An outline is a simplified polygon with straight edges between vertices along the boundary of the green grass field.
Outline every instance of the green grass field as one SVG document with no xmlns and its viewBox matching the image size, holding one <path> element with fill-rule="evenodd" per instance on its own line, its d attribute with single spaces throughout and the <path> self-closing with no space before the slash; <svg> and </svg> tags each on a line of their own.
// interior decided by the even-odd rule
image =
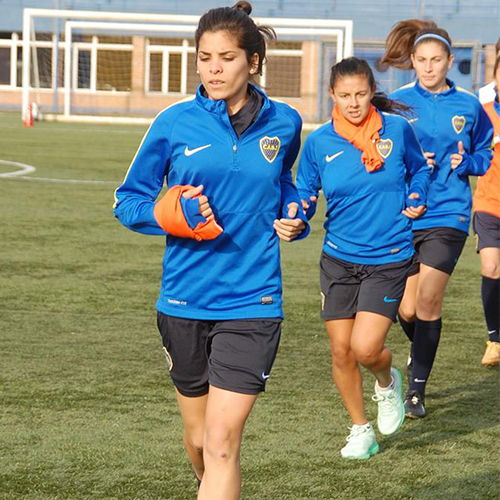
<svg viewBox="0 0 500 500">
<path fill-rule="evenodd" d="M 112 215 L 113 191 L 123 177 L 146 128 L 39 123 L 33 128 L 23 129 L 19 115 L 0 114 L 0 159 L 36 166 L 35 178 L 111 181 L 107 183 L 65 183 L 0 177 L 0 500 L 186 500 L 196 498 L 194 477 L 181 445 L 181 423 L 155 323 L 155 302 L 159 288 L 163 238 L 134 234 L 120 225 Z M 283 247 L 286 316 L 281 346 L 266 393 L 261 396 L 248 422 L 242 448 L 243 500 L 494 500 L 499 496 L 499 370 L 480 367 L 486 334 L 480 299 L 479 261 L 470 239 L 448 288 L 443 315 L 444 330 L 427 396 L 428 417 L 420 421 L 406 421 L 400 433 L 389 438 L 380 437 L 381 453 L 364 462 L 341 461 L 339 452 L 348 433 L 348 417 L 332 382 L 327 338 L 319 314 L 318 262 L 323 234 L 320 209 L 308 240 Z M 399 326 L 393 326 L 387 339 L 399 368 L 405 367 L 408 344 Z M 365 376 L 366 402 L 373 392 L 373 378 Z M 368 402 L 369 419 L 376 420 L 375 402 Z M 12 165 L 0 164 L 0 174 L 18 169 Z"/>
</svg>

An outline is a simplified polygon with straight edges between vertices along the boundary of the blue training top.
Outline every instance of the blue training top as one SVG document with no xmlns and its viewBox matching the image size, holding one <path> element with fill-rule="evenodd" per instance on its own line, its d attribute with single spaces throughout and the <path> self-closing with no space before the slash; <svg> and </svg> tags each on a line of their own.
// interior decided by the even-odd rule
<svg viewBox="0 0 500 500">
<path fill-rule="evenodd" d="M 414 132 L 406 120 L 398 115 L 382 113 L 383 128 L 379 131 L 380 139 L 378 148 L 384 158 L 384 164 L 379 170 L 369 173 L 361 160 L 362 152 L 335 131 L 333 119 L 308 136 L 300 159 L 297 177 L 297 186 L 302 199 L 309 200 L 310 196 L 318 196 L 319 190 L 323 190 L 327 204 L 326 221 L 324 225 L 326 232 L 323 248 L 328 255 L 353 263 L 376 265 L 402 261 L 411 257 L 414 252 L 412 244 L 412 221 L 401 212 L 408 205 L 415 206 L 425 204 L 430 175 L 430 170 Z M 419 200 L 406 199 L 409 193 L 419 193 Z"/>
<path fill-rule="evenodd" d="M 414 222 L 414 230 L 427 229 L 435 227 L 451 227 L 468 233 L 472 203 L 472 199 L 468 176 L 473 175 L 480 176 L 485 174 L 491 162 L 492 154 L 491 148 L 493 133 L 492 124 L 476 96 L 448 81 L 449 90 L 439 93 L 431 93 L 424 89 L 417 81 L 404 86 L 392 93 L 390 97 L 411 106 L 414 110 L 416 117 L 410 121 L 415 129 L 420 142 L 425 152 L 435 153 L 435 164 L 431 178 L 431 184 L 429 189 L 426 213 Z M 451 169 L 450 155 L 458 152 L 458 141 L 463 141 L 465 152 L 462 162 L 455 170 Z"/>
<path fill-rule="evenodd" d="M 263 97 L 263 105 L 255 122 L 238 138 L 230 122 L 225 101 L 206 98 L 200 93 L 201 85 L 195 96 L 165 109 L 155 119 L 145 136 L 122 184 L 116 191 L 115 216 L 129 229 L 146 234 L 165 235 L 153 216 L 154 202 L 162 189 L 165 177 L 168 185 L 204 185 L 203 194 L 207 196 L 216 220 L 225 230 L 216 240 L 198 242 L 194 240 L 167 235 L 167 243 L 164 255 L 162 285 L 156 308 L 164 314 L 191 319 L 212 320 L 283 317 L 279 240 L 272 225 L 275 219 L 287 216 L 287 205 L 292 202 L 301 203 L 292 179 L 291 170 L 300 148 L 301 119 L 296 111 L 284 103 L 271 101 L 260 89 L 255 88 Z M 309 230 L 308 226 L 300 237 L 305 237 Z M 299 209 L 299 217 L 306 219 Z"/>
</svg>

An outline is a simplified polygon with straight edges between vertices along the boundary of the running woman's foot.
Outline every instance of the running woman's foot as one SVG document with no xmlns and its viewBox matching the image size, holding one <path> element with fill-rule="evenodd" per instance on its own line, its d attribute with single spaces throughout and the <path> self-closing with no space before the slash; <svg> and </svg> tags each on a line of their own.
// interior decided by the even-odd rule
<svg viewBox="0 0 500 500">
<path fill-rule="evenodd" d="M 380 388 L 377 381 L 375 384 L 375 395 L 371 398 L 378 403 L 378 414 L 377 423 L 379 431 L 385 435 L 390 435 L 399 430 L 403 423 L 405 416 L 405 410 L 402 395 L 402 377 L 400 371 L 391 367 L 392 383 L 386 388 Z"/>
<path fill-rule="evenodd" d="M 498 366 L 500 363 L 500 342 L 486 341 L 486 349 L 481 362 L 483 366 Z"/>
<path fill-rule="evenodd" d="M 350 429 L 350 434 L 346 439 L 348 444 L 342 448 L 341 453 L 342 457 L 348 459 L 367 459 L 376 454 L 379 450 L 379 446 L 377 442 L 374 430 L 371 424 L 368 423 L 364 425 L 353 425 Z"/>
<path fill-rule="evenodd" d="M 415 419 L 418 418 L 424 418 L 426 415 L 426 411 L 424 405 L 424 397 L 416 390 L 409 390 L 406 394 L 404 402 L 405 412 L 407 417 Z"/>
</svg>

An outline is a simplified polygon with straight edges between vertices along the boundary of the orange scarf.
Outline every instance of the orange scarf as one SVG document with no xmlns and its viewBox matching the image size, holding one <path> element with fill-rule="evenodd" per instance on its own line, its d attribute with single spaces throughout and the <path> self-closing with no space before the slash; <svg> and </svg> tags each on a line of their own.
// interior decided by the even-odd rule
<svg viewBox="0 0 500 500">
<path fill-rule="evenodd" d="M 354 145 L 357 149 L 363 151 L 362 160 L 368 172 L 373 172 L 381 168 L 384 162 L 375 144 L 380 140 L 379 130 L 383 127 L 382 119 L 379 113 L 372 104 L 367 116 L 359 125 L 354 125 L 341 114 L 336 105 L 333 109 L 332 116 L 334 121 L 335 131 L 342 137 Z"/>
</svg>

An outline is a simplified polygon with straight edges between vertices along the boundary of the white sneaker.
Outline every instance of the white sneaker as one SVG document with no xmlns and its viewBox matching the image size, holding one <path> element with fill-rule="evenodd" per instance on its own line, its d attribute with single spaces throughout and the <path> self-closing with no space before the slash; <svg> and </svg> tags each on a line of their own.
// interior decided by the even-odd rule
<svg viewBox="0 0 500 500">
<path fill-rule="evenodd" d="M 371 424 L 362 425 L 353 425 L 350 429 L 350 434 L 345 440 L 349 443 L 341 449 L 341 454 L 343 458 L 350 459 L 367 459 L 376 454 L 379 450 L 379 446 L 377 442 L 374 430 Z"/>
<path fill-rule="evenodd" d="M 381 389 L 375 382 L 375 395 L 371 398 L 378 403 L 378 414 L 377 423 L 379 431 L 385 435 L 390 435 L 396 432 L 402 426 L 405 416 L 404 404 L 402 394 L 402 377 L 400 371 L 391 367 L 391 373 L 394 384 L 394 389 L 390 390 Z"/>
</svg>

